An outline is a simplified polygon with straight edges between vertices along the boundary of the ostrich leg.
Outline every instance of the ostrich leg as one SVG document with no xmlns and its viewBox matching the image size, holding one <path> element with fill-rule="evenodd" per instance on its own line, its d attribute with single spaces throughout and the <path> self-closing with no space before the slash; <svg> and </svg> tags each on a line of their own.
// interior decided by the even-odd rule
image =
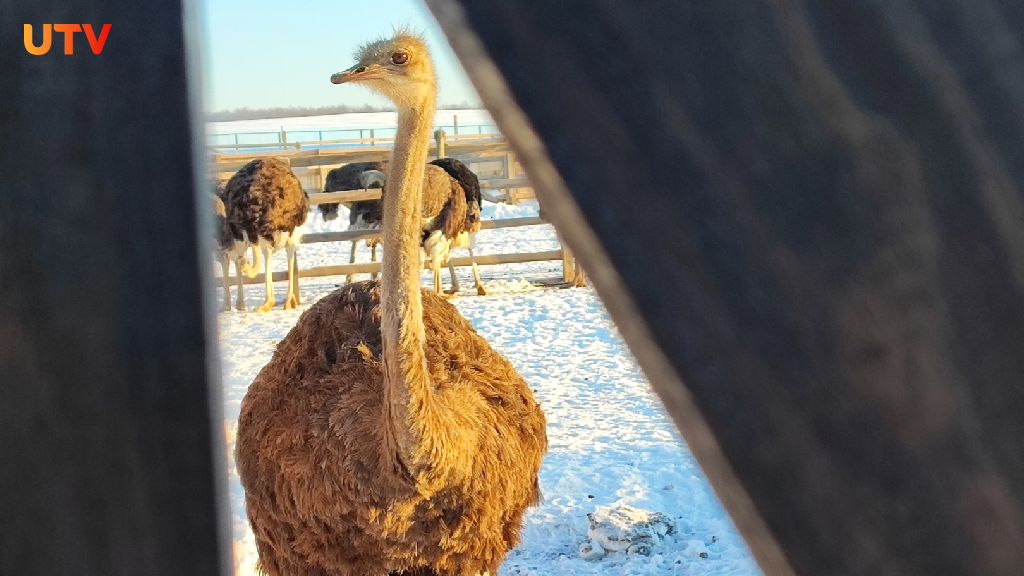
<svg viewBox="0 0 1024 576">
<path fill-rule="evenodd" d="M 574 274 L 573 287 L 585 287 L 587 286 L 585 274 L 582 268 L 579 263 L 579 261 L 574 258 Z"/>
<path fill-rule="evenodd" d="M 265 252 L 265 292 L 266 296 L 265 303 L 259 307 L 259 311 L 266 312 L 273 308 L 275 301 L 272 272 L 271 269 L 271 252 L 268 247 Z"/>
<path fill-rule="evenodd" d="M 351 240 L 350 265 L 355 263 L 357 247 L 358 240 Z M 346 284 L 350 284 L 353 282 L 354 276 L 353 274 L 348 274 L 346 277 Z"/>
<path fill-rule="evenodd" d="M 229 285 L 230 263 L 228 256 L 225 254 L 221 254 L 219 258 L 222 269 L 222 279 L 223 295 L 221 311 L 231 311 L 231 306 L 230 304 L 231 300 L 230 289 Z"/>
<path fill-rule="evenodd" d="M 243 266 L 242 269 L 249 278 L 254 278 L 258 273 L 260 266 L 261 268 L 260 248 L 256 245 L 250 245 L 253 253 L 253 261 L 250 263 L 245 257 L 243 252 L 242 262 Z"/>
<path fill-rule="evenodd" d="M 460 289 L 457 277 L 455 268 L 451 260 L 449 260 L 448 267 L 450 273 L 451 281 L 451 288 L 445 293 L 450 294 L 456 294 Z"/>
<path fill-rule="evenodd" d="M 377 262 L 377 248 L 379 244 L 379 240 L 375 239 L 368 242 L 371 249 L 371 262 Z M 377 272 L 373 272 L 370 277 L 374 280 L 377 280 L 379 276 Z"/>
<path fill-rule="evenodd" d="M 244 292 L 243 269 L 245 265 L 243 257 L 235 261 L 236 279 L 237 285 L 236 290 L 237 292 L 235 309 L 241 311 L 245 311 L 246 309 L 244 298 Z M 227 301 L 225 305 L 229 308 Z"/>
<path fill-rule="evenodd" d="M 436 293 L 440 295 L 444 295 L 444 292 L 442 291 L 441 278 L 441 265 L 439 261 L 435 259 L 431 264 L 433 270 L 434 284 L 434 289 Z"/>
<path fill-rule="evenodd" d="M 478 266 L 476 262 L 472 247 L 468 247 L 468 251 L 471 259 L 471 265 L 474 278 L 478 295 L 485 296 L 487 293 L 480 276 Z"/>
<path fill-rule="evenodd" d="M 286 253 L 288 264 L 288 289 L 284 305 L 284 309 L 296 309 L 300 302 L 299 298 L 298 283 L 297 256 L 297 247 L 290 244 L 286 246 Z"/>
</svg>

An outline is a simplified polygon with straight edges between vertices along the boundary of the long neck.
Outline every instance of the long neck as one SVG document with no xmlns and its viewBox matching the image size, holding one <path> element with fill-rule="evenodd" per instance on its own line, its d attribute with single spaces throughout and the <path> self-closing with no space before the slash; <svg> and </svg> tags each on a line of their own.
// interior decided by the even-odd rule
<svg viewBox="0 0 1024 576">
<path fill-rule="evenodd" d="M 400 456 L 408 468 L 418 468 L 424 456 L 424 433 L 429 430 L 432 389 L 425 354 L 425 339 L 420 285 L 421 259 L 420 244 L 422 232 L 421 217 L 422 188 L 426 161 L 430 143 L 435 101 L 431 98 L 421 106 L 400 109 L 398 126 L 383 203 L 383 251 L 381 281 L 381 297 L 384 376 L 390 411 L 390 421 Z"/>
</svg>

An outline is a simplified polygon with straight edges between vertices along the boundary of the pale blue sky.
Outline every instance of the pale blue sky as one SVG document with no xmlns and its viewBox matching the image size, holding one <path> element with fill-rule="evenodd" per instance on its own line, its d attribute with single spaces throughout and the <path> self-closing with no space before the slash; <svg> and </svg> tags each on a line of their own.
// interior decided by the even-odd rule
<svg viewBox="0 0 1024 576">
<path fill-rule="evenodd" d="M 360 104 L 388 105 L 383 99 L 360 87 L 332 85 L 329 81 L 330 75 L 351 66 L 354 48 L 366 40 L 390 33 L 395 26 L 406 25 L 424 33 L 435 59 L 439 78 L 439 103 L 479 102 L 476 94 L 430 13 L 420 0 L 200 0 L 205 40 L 203 51 L 206 105 L 209 110 L 287 106 L 318 106 L 338 104 Z"/>
</svg>

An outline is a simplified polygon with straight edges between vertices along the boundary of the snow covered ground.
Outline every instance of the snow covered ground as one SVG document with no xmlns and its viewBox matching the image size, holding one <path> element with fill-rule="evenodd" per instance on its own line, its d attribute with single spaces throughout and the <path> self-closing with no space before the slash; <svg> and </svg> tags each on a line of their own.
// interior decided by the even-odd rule
<svg viewBox="0 0 1024 576">
<path fill-rule="evenodd" d="M 453 302 L 495 349 L 507 356 L 532 386 L 547 416 L 550 449 L 540 473 L 544 502 L 526 515 L 522 545 L 510 553 L 501 569 L 500 576 L 561 574 L 606 575 L 668 574 L 722 576 L 747 576 L 760 574 L 750 554 L 644 378 L 592 289 L 536 288 L 527 281 L 561 274 L 561 262 L 544 262 L 480 268 L 491 295 L 476 297 L 469 269 L 459 270 L 463 291 Z M 232 452 L 238 407 L 247 387 L 305 308 L 343 282 L 343 278 L 313 278 L 301 281 L 303 307 L 294 311 L 220 313 L 219 328 L 224 388 L 225 429 Z M 588 513 L 608 505 L 626 505 L 664 514 L 674 525 L 674 531 L 655 544 L 649 556 L 612 551 L 594 561 L 581 558 L 580 548 L 588 539 Z M 558 242 L 550 225 L 480 232 L 477 253 L 520 252 L 557 249 Z M 244 516 L 243 494 L 232 461 L 229 467 L 237 575 L 255 575 L 256 548 Z M 348 261 L 349 243 L 302 245 L 298 256 L 302 267 Z M 485 205 L 485 219 L 536 215 L 536 204 Z M 344 229 L 344 208 L 340 220 L 324 224 L 315 210 L 304 228 L 309 232 Z M 247 288 L 247 303 L 250 308 L 263 303 L 262 285 Z M 275 269 L 284 270 L 283 253 L 273 257 Z M 283 302 L 284 283 L 277 283 L 278 303 Z M 361 247 L 360 262 L 368 259 L 368 249 Z"/>
</svg>

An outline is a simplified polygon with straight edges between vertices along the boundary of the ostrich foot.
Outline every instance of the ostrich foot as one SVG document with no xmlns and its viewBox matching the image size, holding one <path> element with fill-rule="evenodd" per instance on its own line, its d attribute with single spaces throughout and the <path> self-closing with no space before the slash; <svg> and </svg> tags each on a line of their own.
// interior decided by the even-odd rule
<svg viewBox="0 0 1024 576">
<path fill-rule="evenodd" d="M 230 312 L 232 309 L 231 304 L 226 302 L 227 303 L 224 303 L 220 309 L 220 312 Z"/>
<path fill-rule="evenodd" d="M 235 306 L 235 309 L 239 311 L 246 311 L 246 307 L 244 301 L 238 301 Z M 231 308 L 225 308 L 229 310 Z"/>
<path fill-rule="evenodd" d="M 262 305 L 257 309 L 261 312 L 268 312 L 273 308 L 275 304 L 275 300 L 268 300 Z"/>
<path fill-rule="evenodd" d="M 453 286 L 452 287 L 444 291 L 444 294 L 449 295 L 455 295 L 459 291 L 459 287 Z"/>
<path fill-rule="evenodd" d="M 458 295 L 454 293 L 450 293 L 446 291 L 446 292 L 439 293 L 440 296 L 445 299 L 450 301 L 451 300 L 457 299 Z"/>
<path fill-rule="evenodd" d="M 482 284 L 478 284 L 477 287 L 477 294 L 481 296 L 486 296 L 487 292 L 485 288 Z"/>
<path fill-rule="evenodd" d="M 299 303 L 298 298 L 294 295 L 289 295 L 286 299 L 284 305 L 284 309 L 288 310 L 289 309 L 294 309 L 298 307 Z"/>
</svg>

